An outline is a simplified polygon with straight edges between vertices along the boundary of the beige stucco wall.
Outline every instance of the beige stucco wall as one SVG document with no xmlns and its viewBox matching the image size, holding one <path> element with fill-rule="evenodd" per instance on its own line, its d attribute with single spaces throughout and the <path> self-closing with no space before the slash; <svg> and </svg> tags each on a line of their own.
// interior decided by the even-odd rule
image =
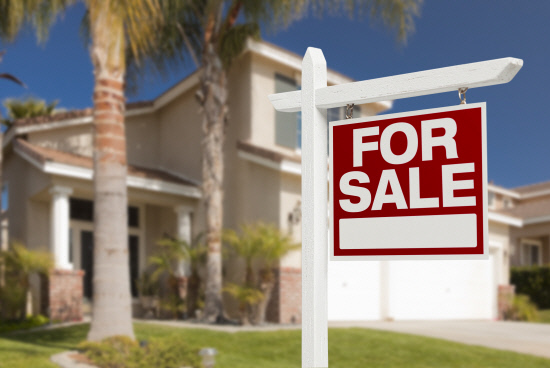
<svg viewBox="0 0 550 368">
<path fill-rule="evenodd" d="M 488 233 L 490 251 L 492 249 L 496 250 L 495 254 L 497 258 L 498 265 L 497 282 L 504 285 L 509 284 L 510 275 L 509 271 L 510 257 L 510 244 L 509 240 L 510 226 L 505 224 L 489 221 L 489 235 Z"/>
<path fill-rule="evenodd" d="M 46 188 L 50 185 L 50 178 L 44 174 L 26 161 L 13 151 L 9 151 L 5 153 L 4 162 L 3 182 L 8 184 L 8 199 L 9 207 L 6 213 L 11 220 L 8 225 L 8 236 L 10 240 L 16 240 L 21 242 L 32 248 L 40 246 L 47 246 L 49 241 L 45 242 L 41 239 L 49 239 L 49 232 L 43 233 L 43 221 L 49 221 L 49 217 L 39 219 L 37 213 L 44 213 L 44 206 L 39 202 L 34 201 L 32 198 L 37 196 Z"/>
<path fill-rule="evenodd" d="M 33 132 L 28 134 L 28 141 L 32 144 L 73 153 L 85 156 L 91 157 L 93 152 L 92 137 L 92 125 L 88 123 L 88 124 L 73 126 Z"/>
<path fill-rule="evenodd" d="M 159 165 L 160 151 L 160 124 L 157 113 L 150 113 L 148 114 L 131 116 L 127 117 L 125 127 L 126 131 L 128 163 L 138 166 L 147 167 L 156 167 Z"/>
<path fill-rule="evenodd" d="M 199 113 L 199 107 L 194 97 L 195 89 L 193 89 L 180 96 L 161 109 L 158 114 L 160 120 L 159 133 L 160 144 L 159 148 L 160 156 L 159 163 L 161 167 L 170 170 L 183 174 L 195 180 L 200 180 L 202 176 L 201 165 L 201 138 L 202 134 L 201 123 L 201 116 Z"/>
</svg>

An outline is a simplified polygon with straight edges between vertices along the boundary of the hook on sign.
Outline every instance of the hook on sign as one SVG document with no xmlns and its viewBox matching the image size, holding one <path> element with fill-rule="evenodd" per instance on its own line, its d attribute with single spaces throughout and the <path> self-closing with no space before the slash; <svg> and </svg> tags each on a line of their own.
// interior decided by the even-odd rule
<svg viewBox="0 0 550 368">
<path fill-rule="evenodd" d="M 466 104 L 466 92 L 468 89 L 468 87 L 463 87 L 465 88 L 459 88 L 458 91 L 459 98 L 461 102 L 459 103 L 462 104 Z"/>
<path fill-rule="evenodd" d="M 345 115 L 346 119 L 350 119 L 353 118 L 353 113 L 354 105 L 353 103 L 351 104 L 347 104 L 346 109 Z"/>
</svg>

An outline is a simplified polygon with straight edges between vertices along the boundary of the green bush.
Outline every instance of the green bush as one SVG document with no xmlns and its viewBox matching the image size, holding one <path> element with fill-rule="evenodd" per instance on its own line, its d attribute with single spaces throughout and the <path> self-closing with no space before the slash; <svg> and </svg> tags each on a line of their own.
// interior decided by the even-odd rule
<svg viewBox="0 0 550 368">
<path fill-rule="evenodd" d="M 49 323 L 49 319 L 42 315 L 34 315 L 36 316 L 31 316 L 22 321 L 17 320 L 13 321 L 4 322 L 0 324 L 0 333 L 4 333 L 16 331 L 21 330 L 25 330 L 41 326 Z"/>
<path fill-rule="evenodd" d="M 203 367 L 198 353 L 198 349 L 190 347 L 181 341 L 177 340 L 152 339 L 142 346 L 137 342 L 125 336 L 116 336 L 104 340 L 100 342 L 84 342 L 79 345 L 79 349 L 95 364 L 102 368 L 147 368 L 151 367 L 174 368 L 186 367 L 201 368 Z"/>
<path fill-rule="evenodd" d="M 504 312 L 504 319 L 507 320 L 521 321 L 534 322 L 539 321 L 538 311 L 536 307 L 530 300 L 527 295 L 516 294 L 514 297 L 512 304 L 509 309 Z"/>
<path fill-rule="evenodd" d="M 511 269 L 511 283 L 515 285 L 516 289 L 516 293 L 521 294 L 528 295 L 531 301 L 537 305 L 539 309 L 550 309 L 550 266 L 539 267 L 535 266 L 533 267 L 515 267 Z"/>
</svg>

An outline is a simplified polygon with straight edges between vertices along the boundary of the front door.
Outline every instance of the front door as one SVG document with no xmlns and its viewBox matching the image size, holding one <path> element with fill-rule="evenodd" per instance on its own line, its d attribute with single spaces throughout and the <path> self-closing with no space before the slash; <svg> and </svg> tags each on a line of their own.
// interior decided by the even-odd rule
<svg viewBox="0 0 550 368">
<path fill-rule="evenodd" d="M 80 230 L 80 247 L 81 269 L 85 271 L 83 283 L 83 290 L 84 296 L 90 300 L 92 299 L 93 291 L 93 272 L 94 250 L 94 245 L 93 232 L 88 230 Z M 131 293 L 134 298 L 138 296 L 136 281 L 139 275 L 139 237 L 135 235 L 130 235 L 128 239 L 130 275 Z"/>
<path fill-rule="evenodd" d="M 92 231 L 84 230 L 80 232 L 80 245 L 81 265 L 81 269 L 85 271 L 83 283 L 83 293 L 85 297 L 91 300 L 93 293 L 92 285 L 93 277 L 93 261 L 94 257 L 93 246 L 94 242 L 93 235 Z"/>
</svg>

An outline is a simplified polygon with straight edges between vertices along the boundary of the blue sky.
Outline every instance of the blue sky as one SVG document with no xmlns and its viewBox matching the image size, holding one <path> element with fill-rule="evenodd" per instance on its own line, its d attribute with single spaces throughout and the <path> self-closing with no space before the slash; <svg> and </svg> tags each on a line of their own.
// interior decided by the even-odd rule
<svg viewBox="0 0 550 368">
<path fill-rule="evenodd" d="M 346 17 L 333 18 L 326 16 L 322 19 L 310 16 L 277 33 L 263 32 L 266 40 L 302 55 L 309 46 L 322 48 L 329 67 L 358 80 L 375 78 L 510 56 L 523 59 L 525 65 L 513 81 L 508 84 L 472 89 L 467 94 L 468 103 L 487 101 L 488 129 L 488 176 L 495 184 L 511 187 L 550 180 L 550 120 L 546 109 L 550 96 L 550 74 L 546 63 L 550 58 L 550 0 L 515 1 L 511 0 L 465 0 L 457 1 L 425 0 L 420 18 L 416 18 L 416 32 L 410 35 L 405 45 L 396 43 L 393 33 L 388 31 L 380 24 L 372 24 L 369 19 L 351 20 Z M 46 45 L 37 46 L 33 31 L 26 31 L 13 43 L 0 45 L 7 52 L 0 66 L 0 71 L 14 73 L 29 86 L 26 90 L 7 82 L 0 83 L 0 99 L 32 95 L 49 101 L 58 99 L 63 108 L 82 108 L 91 106 L 93 78 L 89 55 L 79 36 L 79 27 L 84 8 L 80 5 L 70 10 L 54 27 Z M 395 101 L 392 112 L 408 111 L 459 104 L 457 92 L 440 94 Z M 190 68 L 174 73 L 168 80 L 146 80 L 138 94 L 130 97 L 131 101 L 154 98 L 189 73 Z"/>
</svg>

